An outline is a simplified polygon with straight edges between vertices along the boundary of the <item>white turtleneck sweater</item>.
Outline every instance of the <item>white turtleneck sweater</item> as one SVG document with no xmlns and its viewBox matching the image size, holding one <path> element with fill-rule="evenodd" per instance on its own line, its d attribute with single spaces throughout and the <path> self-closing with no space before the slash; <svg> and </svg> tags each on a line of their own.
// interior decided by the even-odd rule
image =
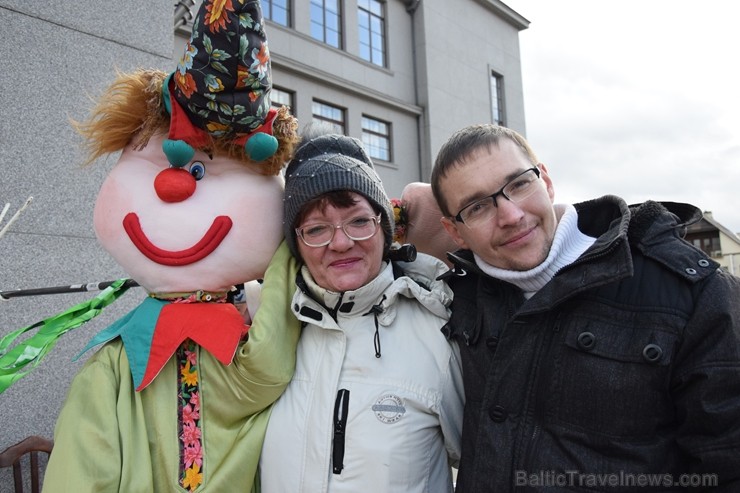
<svg viewBox="0 0 740 493">
<path fill-rule="evenodd" d="M 578 230 L 578 217 L 577 212 L 571 204 L 555 204 L 555 212 L 560 218 L 548 256 L 541 264 L 527 271 L 515 271 L 498 268 L 490 265 L 475 254 L 475 261 L 479 268 L 489 276 L 506 281 L 517 286 L 523 290 L 526 298 L 530 298 L 551 279 L 559 269 L 572 263 L 595 242 L 595 238 L 585 235 Z"/>
</svg>

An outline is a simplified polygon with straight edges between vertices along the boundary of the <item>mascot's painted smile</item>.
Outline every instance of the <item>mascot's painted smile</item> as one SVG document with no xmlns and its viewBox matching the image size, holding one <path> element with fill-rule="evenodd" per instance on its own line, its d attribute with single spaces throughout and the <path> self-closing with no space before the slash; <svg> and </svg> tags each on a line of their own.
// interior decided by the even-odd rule
<svg viewBox="0 0 740 493">
<path fill-rule="evenodd" d="M 194 263 L 210 255 L 221 243 L 232 227 L 232 220 L 227 216 L 217 216 L 208 230 L 196 244 L 186 249 L 178 251 L 171 251 L 162 249 L 153 244 L 147 237 L 141 227 L 138 215 L 132 212 L 127 214 L 123 220 L 123 226 L 130 239 L 141 253 L 151 260 L 159 264 L 170 266 L 182 266 Z"/>
</svg>

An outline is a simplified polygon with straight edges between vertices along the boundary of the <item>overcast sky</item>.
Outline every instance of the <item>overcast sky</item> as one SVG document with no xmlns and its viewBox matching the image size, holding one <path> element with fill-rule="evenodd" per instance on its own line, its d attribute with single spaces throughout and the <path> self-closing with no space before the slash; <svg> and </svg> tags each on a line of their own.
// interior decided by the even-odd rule
<svg viewBox="0 0 740 493">
<path fill-rule="evenodd" d="M 622 196 L 629 204 L 649 199 L 689 202 L 706 211 L 712 211 L 714 219 L 735 232 L 740 232 L 740 46 L 740 4 L 729 0 L 631 0 L 609 1 L 579 0 L 503 0 L 532 23 L 520 36 L 527 138 L 555 181 L 556 202 L 576 202 L 611 193 Z"/>
</svg>

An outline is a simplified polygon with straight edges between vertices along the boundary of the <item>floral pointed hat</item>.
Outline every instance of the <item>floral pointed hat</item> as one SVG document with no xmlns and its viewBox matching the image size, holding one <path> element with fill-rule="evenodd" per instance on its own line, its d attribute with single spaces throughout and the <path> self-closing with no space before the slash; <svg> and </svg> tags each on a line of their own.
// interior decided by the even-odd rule
<svg viewBox="0 0 740 493">
<path fill-rule="evenodd" d="M 261 8 L 260 0 L 204 0 L 194 20 L 192 34 L 177 68 L 164 82 L 163 93 L 166 108 L 170 115 L 169 139 L 164 144 L 163 149 L 172 166 L 183 166 L 189 162 L 196 150 L 226 144 L 240 147 L 246 157 L 255 163 L 267 160 L 278 152 L 279 142 L 272 129 L 279 111 L 271 107 L 270 96 L 272 85 L 270 57 Z"/>
</svg>

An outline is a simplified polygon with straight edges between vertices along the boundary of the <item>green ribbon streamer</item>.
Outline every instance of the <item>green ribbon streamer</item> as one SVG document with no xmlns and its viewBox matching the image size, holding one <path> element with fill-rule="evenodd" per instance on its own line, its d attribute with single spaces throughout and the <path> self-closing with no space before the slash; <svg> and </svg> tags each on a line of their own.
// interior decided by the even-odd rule
<svg viewBox="0 0 740 493">
<path fill-rule="evenodd" d="M 92 299 L 74 306 L 59 314 L 10 333 L 0 339 L 0 394 L 39 364 L 42 359 L 55 345 L 60 337 L 69 331 L 82 325 L 101 313 L 104 308 L 116 300 L 130 287 L 123 285 L 127 279 L 118 279 Z M 37 332 L 25 341 L 17 343 L 14 347 L 9 348 L 20 336 L 38 327 Z"/>
</svg>

